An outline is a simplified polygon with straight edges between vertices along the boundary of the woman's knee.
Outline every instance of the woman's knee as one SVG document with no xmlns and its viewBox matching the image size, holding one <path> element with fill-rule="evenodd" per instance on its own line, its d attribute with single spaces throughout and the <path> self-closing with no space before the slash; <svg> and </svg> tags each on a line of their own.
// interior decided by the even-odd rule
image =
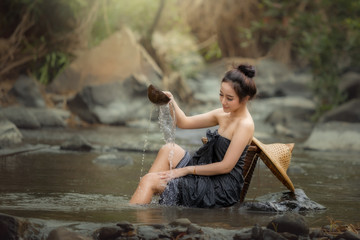
<svg viewBox="0 0 360 240">
<path fill-rule="evenodd" d="M 174 143 L 168 143 L 164 144 L 160 149 L 159 152 L 163 152 L 170 153 L 172 151 L 178 150 L 179 148 L 183 149 L 180 146 Z"/>
<path fill-rule="evenodd" d="M 161 185 L 160 177 L 156 174 L 158 173 L 147 173 L 147 174 L 143 176 L 140 182 L 141 186 L 150 189 L 154 192 L 157 192 L 164 187 Z"/>
<path fill-rule="evenodd" d="M 169 156 L 174 156 L 178 157 L 181 156 L 181 159 L 185 153 L 185 150 L 181 147 L 178 145 L 174 143 L 168 143 L 164 145 L 163 145 L 160 150 L 161 153 L 164 153 Z"/>
</svg>

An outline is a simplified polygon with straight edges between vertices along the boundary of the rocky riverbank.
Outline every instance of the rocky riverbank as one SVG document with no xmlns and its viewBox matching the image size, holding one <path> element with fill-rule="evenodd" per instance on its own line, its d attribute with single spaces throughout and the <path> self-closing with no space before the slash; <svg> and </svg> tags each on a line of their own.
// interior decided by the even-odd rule
<svg viewBox="0 0 360 240">
<path fill-rule="evenodd" d="M 22 76 L 9 87 L 2 91 L 7 93 L 2 96 L 2 106 L 0 110 L 0 144 L 2 148 L 21 143 L 24 137 L 21 133 L 21 129 L 34 131 L 46 128 L 75 128 L 80 126 L 103 125 L 113 125 L 147 129 L 150 112 L 154 111 L 146 96 L 147 87 L 151 80 L 143 75 L 132 75 L 120 81 L 102 83 L 98 82 L 94 85 L 86 85 L 76 93 L 71 95 L 62 94 L 66 89 L 60 86 L 60 80 L 54 82 L 51 89 L 58 85 L 56 93 L 40 86 L 32 79 Z M 325 115 L 316 123 L 311 120 L 315 111 L 314 99 L 308 87 L 312 77 L 307 71 L 295 72 L 283 65 L 269 60 L 262 60 L 257 63 L 258 74 L 256 80 L 259 91 L 258 98 L 251 103 L 250 108 L 256 127 L 255 135 L 266 143 L 284 139 L 295 143 L 306 149 L 321 151 L 349 151 L 360 152 L 360 120 L 358 92 L 360 75 L 355 73 L 344 75 L 344 81 L 343 88 L 348 97 L 348 101 Z M 188 114 L 202 113 L 219 106 L 218 101 L 218 92 L 219 82 L 223 73 L 231 62 L 236 60 L 224 60 L 202 69 L 193 79 L 186 80 L 191 99 L 174 92 L 179 98 L 179 103 Z M 151 119 L 156 120 L 156 112 Z M 158 77 L 155 82 L 159 85 Z"/>
<path fill-rule="evenodd" d="M 360 239 L 358 232 L 360 229 L 360 225 L 343 225 L 335 223 L 331 223 L 320 228 L 313 228 L 309 227 L 304 219 L 300 214 L 293 213 L 289 213 L 275 218 L 263 227 L 257 225 L 250 227 L 234 230 L 219 228 L 215 228 L 203 227 L 193 223 L 185 218 L 175 220 L 167 224 L 147 224 L 149 225 L 134 224 L 127 222 L 121 222 L 112 225 L 110 224 L 86 233 L 80 233 L 75 230 L 64 227 L 59 227 L 46 231 L 42 229 L 42 223 L 33 221 L 4 214 L 0 214 L 0 239 L 8 240 L 17 239 L 27 239 L 66 240 L 98 240 L 141 239 L 145 240 L 162 239 L 206 239 L 210 240 L 235 239 L 242 240 L 252 239 L 256 240 L 271 239 L 293 239 L 338 240 L 342 239 L 349 240 L 356 240 Z"/>
</svg>

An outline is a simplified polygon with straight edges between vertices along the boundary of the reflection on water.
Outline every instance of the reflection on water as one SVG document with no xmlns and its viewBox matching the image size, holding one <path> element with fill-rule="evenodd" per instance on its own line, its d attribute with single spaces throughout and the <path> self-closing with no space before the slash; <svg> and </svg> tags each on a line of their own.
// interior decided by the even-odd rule
<svg viewBox="0 0 360 240">
<path fill-rule="evenodd" d="M 220 209 L 199 209 L 168 207 L 160 206 L 155 203 L 148 206 L 130 206 L 128 202 L 139 181 L 139 172 L 142 166 L 142 152 L 123 152 L 122 154 L 133 159 L 133 164 L 125 166 L 106 166 L 93 162 L 100 155 L 96 153 L 83 153 L 43 150 L 36 152 L 9 157 L 0 159 L 0 212 L 17 216 L 50 220 L 60 224 L 76 221 L 94 223 L 115 223 L 123 220 L 135 223 L 166 223 L 178 218 L 187 217 L 193 222 L 203 226 L 234 228 L 242 226 L 251 226 L 256 223 L 267 224 L 275 214 L 260 212 L 248 212 L 237 206 Z M 360 222 L 358 211 L 360 205 L 358 200 L 360 196 L 360 161 L 356 154 L 304 152 L 300 150 L 295 150 L 289 174 L 296 188 L 302 188 L 309 198 L 327 207 L 327 211 L 321 212 L 306 213 L 305 217 L 312 226 L 319 226 L 330 223 L 327 217 L 350 223 Z M 285 191 L 285 187 L 271 174 L 264 164 L 260 164 L 255 171 L 247 197 L 248 201 L 260 196 L 273 192 Z M 144 170 L 148 170 L 155 155 L 152 153 L 146 153 L 144 161 Z"/>
</svg>

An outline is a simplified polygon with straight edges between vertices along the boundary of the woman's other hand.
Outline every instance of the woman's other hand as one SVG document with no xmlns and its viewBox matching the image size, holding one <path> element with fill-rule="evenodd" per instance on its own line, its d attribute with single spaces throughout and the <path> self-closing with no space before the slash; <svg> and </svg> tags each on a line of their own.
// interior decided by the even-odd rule
<svg viewBox="0 0 360 240">
<path fill-rule="evenodd" d="M 162 180 L 169 181 L 172 179 L 182 177 L 187 175 L 190 174 L 190 170 L 189 167 L 185 167 L 183 168 L 179 168 L 157 173 L 160 177 Z"/>
</svg>

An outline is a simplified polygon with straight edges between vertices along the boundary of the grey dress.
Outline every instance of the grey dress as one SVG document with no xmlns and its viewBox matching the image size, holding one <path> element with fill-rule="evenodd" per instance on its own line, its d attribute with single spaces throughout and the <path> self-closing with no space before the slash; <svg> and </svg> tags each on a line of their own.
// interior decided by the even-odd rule
<svg viewBox="0 0 360 240">
<path fill-rule="evenodd" d="M 240 193 L 243 187 L 244 182 L 243 175 L 243 169 L 244 161 L 248 146 L 246 146 L 240 158 L 230 173 L 218 175 L 210 176 L 189 175 L 171 180 L 160 197 L 159 203 L 164 205 L 208 208 L 219 207 L 225 207 L 230 206 L 238 202 L 240 198 Z M 217 129 L 213 132 L 207 129 L 207 134 L 208 142 L 198 149 L 192 157 L 188 151 L 176 167 L 177 168 L 181 168 L 186 166 L 203 165 L 222 161 L 231 141 L 228 139 L 219 135 Z"/>
</svg>

